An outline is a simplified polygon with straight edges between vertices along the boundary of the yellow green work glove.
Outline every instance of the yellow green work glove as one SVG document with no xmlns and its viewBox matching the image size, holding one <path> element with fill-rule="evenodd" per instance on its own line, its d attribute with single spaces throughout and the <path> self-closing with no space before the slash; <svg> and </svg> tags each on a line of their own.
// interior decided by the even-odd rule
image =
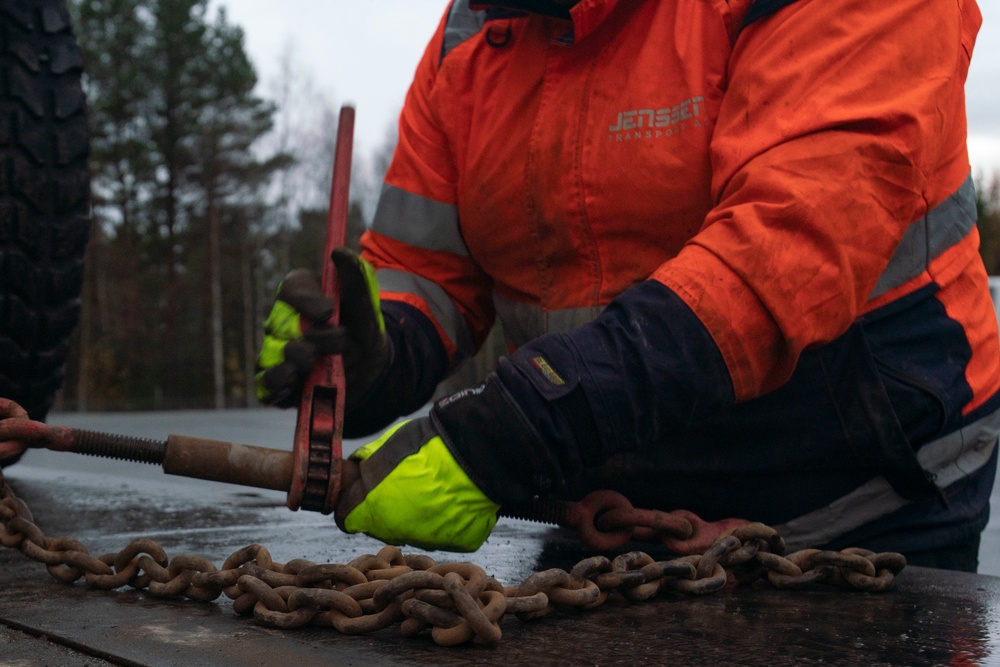
<svg viewBox="0 0 1000 667">
<path fill-rule="evenodd" d="M 343 487 L 335 513 L 337 524 L 348 533 L 362 532 L 390 544 L 409 545 L 430 550 L 469 552 L 477 550 L 488 537 L 496 523 L 499 506 L 478 489 L 455 458 L 429 418 L 418 418 L 394 426 L 377 440 L 360 448 L 344 463 Z"/>
<path fill-rule="evenodd" d="M 339 327 L 328 324 L 334 301 L 323 293 L 319 276 L 309 270 L 297 269 L 288 274 L 279 287 L 275 303 L 264 325 L 264 339 L 257 361 L 256 376 L 257 396 L 263 403 L 285 407 L 297 406 L 303 385 L 318 359 L 326 355 L 343 354 L 346 384 L 345 397 L 348 412 L 391 362 L 391 353 L 380 308 L 379 291 L 373 267 L 356 253 L 346 248 L 334 250 L 331 259 L 337 268 L 340 290 L 340 308 Z"/>
</svg>

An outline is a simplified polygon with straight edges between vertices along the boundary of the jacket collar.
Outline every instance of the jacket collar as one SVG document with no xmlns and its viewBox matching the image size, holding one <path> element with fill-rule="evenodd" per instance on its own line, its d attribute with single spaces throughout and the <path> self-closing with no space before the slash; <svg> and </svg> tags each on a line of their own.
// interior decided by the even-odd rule
<svg viewBox="0 0 1000 667">
<path fill-rule="evenodd" d="M 480 0 L 469 3 L 472 9 L 500 8 L 511 10 L 522 11 L 568 19 L 572 21 L 573 27 L 573 41 L 578 42 L 594 31 L 608 16 L 622 0 L 581 0 L 569 10 L 554 3 L 543 0 Z"/>
</svg>

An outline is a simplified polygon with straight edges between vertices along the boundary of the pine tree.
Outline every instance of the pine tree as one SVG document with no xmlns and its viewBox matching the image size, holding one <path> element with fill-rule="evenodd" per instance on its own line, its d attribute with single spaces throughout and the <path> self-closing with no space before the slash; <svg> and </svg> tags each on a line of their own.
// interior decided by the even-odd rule
<svg viewBox="0 0 1000 667">
<path fill-rule="evenodd" d="M 242 30 L 230 24 L 222 10 L 209 22 L 206 0 L 75 0 L 72 5 L 84 54 L 94 139 L 93 161 L 98 241 L 89 265 L 88 304 L 97 305 L 86 335 L 81 335 L 79 392 L 84 399 L 89 386 L 96 407 L 117 407 L 96 397 L 113 397 L 125 407 L 164 407 L 202 405 L 206 396 L 221 408 L 230 393 L 248 399 L 252 332 L 243 331 L 258 309 L 251 296 L 259 248 L 252 220 L 263 216 L 265 183 L 289 159 L 285 154 L 262 159 L 253 147 L 270 128 L 274 107 L 253 94 L 257 77 L 245 51 Z M 232 335 L 226 335 L 226 323 L 231 321 Z"/>
</svg>

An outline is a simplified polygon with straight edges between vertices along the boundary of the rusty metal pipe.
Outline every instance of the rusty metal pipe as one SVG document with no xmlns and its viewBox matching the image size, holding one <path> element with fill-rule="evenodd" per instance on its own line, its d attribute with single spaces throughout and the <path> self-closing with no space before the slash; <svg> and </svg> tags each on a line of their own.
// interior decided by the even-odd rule
<svg viewBox="0 0 1000 667">
<path fill-rule="evenodd" d="M 49 425 L 25 419 L 0 419 L 0 440 L 10 437 L 22 439 L 32 446 L 93 456 L 160 465 L 167 474 L 289 492 L 292 484 L 294 454 L 288 451 L 180 435 L 169 435 L 166 440 L 160 440 Z"/>
<path fill-rule="evenodd" d="M 291 487 L 293 475 L 293 453 L 289 451 L 169 434 L 162 466 L 165 473 L 169 474 L 287 492 Z"/>
</svg>

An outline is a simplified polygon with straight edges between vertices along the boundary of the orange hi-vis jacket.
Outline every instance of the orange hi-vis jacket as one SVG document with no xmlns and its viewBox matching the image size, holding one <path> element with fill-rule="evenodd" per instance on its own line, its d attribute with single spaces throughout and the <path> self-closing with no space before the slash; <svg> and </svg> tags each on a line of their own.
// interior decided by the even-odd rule
<svg viewBox="0 0 1000 667">
<path fill-rule="evenodd" d="M 882 475 L 890 481 L 883 510 L 852 510 L 859 518 L 820 534 L 827 541 L 915 504 L 932 513 L 948 505 L 948 489 L 983 470 L 976 492 L 988 494 L 999 418 L 1000 360 L 996 317 L 978 250 L 975 199 L 965 141 L 964 83 L 981 18 L 975 0 L 925 1 L 581 0 L 566 17 L 529 11 L 532 2 L 478 3 L 452 2 L 419 63 L 400 118 L 399 139 L 372 228 L 363 238 L 364 255 L 376 266 L 384 304 L 406 304 L 430 323 L 449 360 L 438 374 L 475 351 L 499 315 L 521 383 L 507 382 L 528 421 L 552 403 L 545 381 L 581 387 L 573 410 L 584 409 L 598 439 L 561 472 L 581 480 L 613 460 L 623 490 L 642 501 L 698 505 L 697 499 L 664 497 L 645 489 L 669 478 L 671 487 L 689 488 L 672 474 L 689 463 L 658 458 L 677 432 L 777 394 L 786 408 L 796 400 L 788 388 L 815 358 L 825 359 L 813 378 L 828 377 L 838 363 L 830 350 L 851 349 L 844 363 L 874 368 L 865 378 L 889 401 L 919 467 L 937 485 L 935 499 L 907 492 L 881 464 L 866 463 L 842 485 L 791 510 L 758 513 L 812 539 L 830 507 Z M 764 438 L 754 451 L 769 451 L 751 467 L 758 473 L 795 475 L 794 462 Z M 908 414 L 913 404 L 897 383 L 914 390 L 935 415 Z M 658 397 L 622 417 L 611 387 L 632 402 Z M 727 470 L 713 461 L 691 469 L 691 480 Z M 662 398 L 693 396 L 691 410 L 681 415 Z M 742 508 L 707 502 L 701 511 L 743 516 Z M 978 525 L 984 514 L 981 499 L 958 520 Z M 983 442 L 972 456 L 952 443 L 956 438 Z M 565 447 L 553 445 L 553 460 L 566 460 Z M 478 453 L 458 452 L 473 469 Z M 635 471 L 648 459 L 655 476 Z"/>
</svg>

